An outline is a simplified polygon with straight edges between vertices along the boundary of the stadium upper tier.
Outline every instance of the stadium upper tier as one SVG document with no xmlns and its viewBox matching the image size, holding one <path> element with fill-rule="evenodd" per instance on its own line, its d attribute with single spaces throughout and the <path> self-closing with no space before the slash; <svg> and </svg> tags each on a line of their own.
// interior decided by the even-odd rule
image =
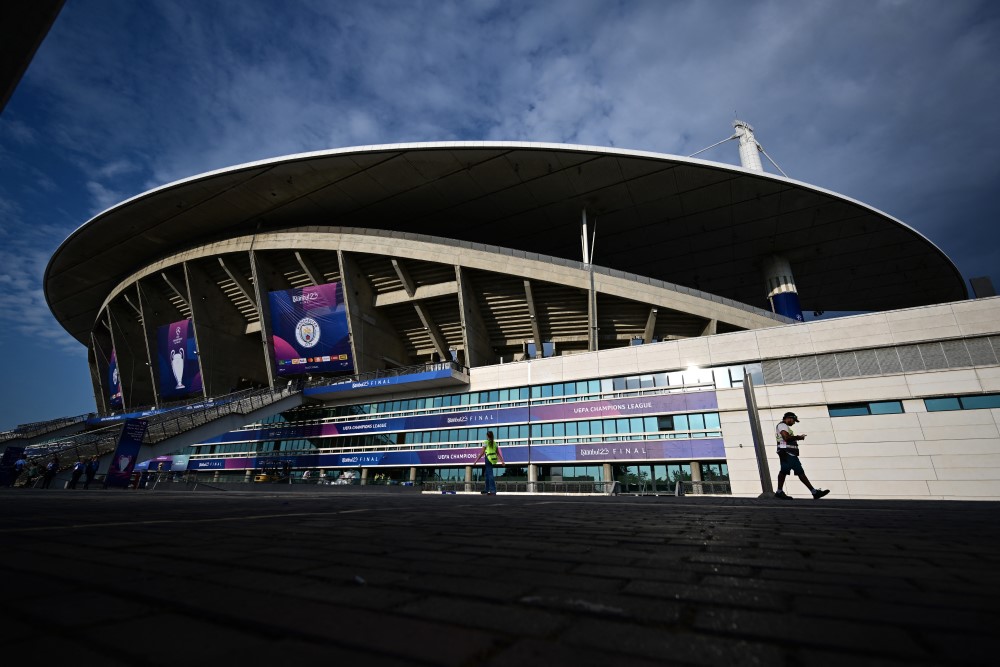
<svg viewBox="0 0 1000 667">
<path fill-rule="evenodd" d="M 45 271 L 45 295 L 55 317 L 74 337 L 88 345 L 102 308 L 122 282 L 183 251 L 242 238 L 306 227 L 403 232 L 574 260 L 581 258 L 581 211 L 596 223 L 595 265 L 684 286 L 757 307 L 767 306 L 761 263 L 778 253 L 791 263 L 803 310 L 848 311 L 888 310 L 968 298 L 964 282 L 954 264 L 933 243 L 903 223 L 867 205 L 811 185 L 726 164 L 662 154 L 587 146 L 510 142 L 448 142 L 357 147 L 288 156 L 235 166 L 168 184 L 122 202 L 83 224 L 58 248 Z"/>
</svg>

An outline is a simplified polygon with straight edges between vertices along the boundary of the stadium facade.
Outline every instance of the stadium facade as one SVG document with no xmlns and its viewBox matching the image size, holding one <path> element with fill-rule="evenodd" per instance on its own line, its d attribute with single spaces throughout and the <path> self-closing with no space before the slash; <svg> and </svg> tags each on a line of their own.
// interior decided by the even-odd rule
<svg viewBox="0 0 1000 667">
<path fill-rule="evenodd" d="M 335 478 L 349 472 L 364 480 L 473 482 L 479 473 L 471 466 L 487 429 L 495 432 L 508 462 L 500 479 L 527 483 L 622 482 L 626 491 L 668 491 L 684 478 L 698 491 L 756 495 L 762 488 L 745 385 L 751 381 L 774 477 L 773 426 L 786 410 L 795 410 L 809 436 L 802 452 L 812 481 L 841 497 L 1000 498 L 1000 299 L 969 299 L 961 274 L 935 244 L 889 215 L 841 195 L 759 170 L 669 155 L 595 147 L 506 142 L 459 142 L 373 146 L 289 156 L 198 175 L 131 198 L 88 221 L 60 246 L 45 272 L 46 299 L 59 322 L 87 348 L 98 412 L 121 416 L 195 400 L 218 399 L 242 387 L 302 383 L 302 405 L 197 443 L 169 462 L 212 480 L 248 480 L 269 461 Z M 801 310 L 867 313 L 803 323 Z"/>
</svg>

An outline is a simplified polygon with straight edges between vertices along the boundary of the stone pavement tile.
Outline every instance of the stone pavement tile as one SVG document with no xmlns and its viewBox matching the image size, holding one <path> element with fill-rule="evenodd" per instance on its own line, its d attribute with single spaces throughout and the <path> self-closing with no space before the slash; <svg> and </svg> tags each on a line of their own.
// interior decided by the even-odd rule
<svg viewBox="0 0 1000 667">
<path fill-rule="evenodd" d="M 645 627 L 623 622 L 602 620 L 582 619 L 571 626 L 559 639 L 565 645 L 586 646 L 620 655 L 615 664 L 628 665 L 634 656 L 656 661 L 661 664 L 758 665 L 765 667 L 779 667 L 787 664 L 781 650 L 776 646 L 761 642 L 695 633 L 678 628 Z"/>
<path fill-rule="evenodd" d="M 925 658 L 916 658 L 910 657 L 897 659 L 854 654 L 828 650 L 805 648 L 797 651 L 793 664 L 811 667 L 843 667 L 847 664 L 851 667 L 936 667 L 942 664 L 939 660 L 931 657 Z"/>
<path fill-rule="evenodd" d="M 666 663 L 661 659 L 648 660 L 631 656 L 625 658 L 613 645 L 606 650 L 599 650 L 592 647 L 581 647 L 562 642 L 522 639 L 498 652 L 491 655 L 482 663 L 483 667 L 501 667 L 541 665 L 572 665 L 576 667 L 607 667 L 615 665 L 626 665 L 630 667 L 662 667 Z"/>
<path fill-rule="evenodd" d="M 722 586 L 682 584 L 638 580 L 627 583 L 622 593 L 649 596 L 663 600 L 714 604 L 722 606 L 779 611 L 786 607 L 779 595 L 767 590 L 740 588 L 729 586 Z"/>
<path fill-rule="evenodd" d="M 703 631 L 751 638 L 759 640 L 781 641 L 791 645 L 815 646 L 848 651 L 854 651 L 889 657 L 902 656 L 921 658 L 927 654 L 907 633 L 891 625 L 891 620 L 878 624 L 842 620 L 810 618 L 788 613 L 783 614 L 726 609 L 706 608 L 696 611 L 694 627 Z"/>
<path fill-rule="evenodd" d="M 996 615 L 1000 614 L 1000 599 L 996 594 L 980 589 L 976 594 L 948 591 L 947 592 L 885 589 L 865 591 L 866 598 L 920 608 L 946 609 L 951 608 L 988 612 Z"/>
<path fill-rule="evenodd" d="M 620 565 L 616 566 L 585 564 L 573 568 L 573 574 L 586 576 L 627 580 L 639 578 L 666 583 L 692 582 L 697 579 L 696 573 L 684 564 L 676 564 L 670 567 L 662 567 L 639 565 Z"/>
<path fill-rule="evenodd" d="M 649 624 L 673 624 L 679 620 L 681 613 L 681 605 L 672 601 L 635 596 L 619 595 L 589 590 L 569 591 L 565 589 L 540 588 L 517 600 L 522 605 L 562 611 L 566 613 L 620 619 L 626 619 Z"/>
<path fill-rule="evenodd" d="M 510 568 L 497 567 L 491 570 L 491 576 L 498 581 L 512 582 L 519 586 L 532 588 L 544 586 L 574 590 L 591 590 L 609 592 L 619 591 L 627 580 L 607 577 L 597 578 L 572 574 L 546 573 L 514 567 Z"/>
<path fill-rule="evenodd" d="M 473 577 L 458 577 L 442 574 L 414 576 L 397 584 L 400 589 L 419 592 L 477 598 L 497 602 L 508 602 L 518 599 L 534 588 L 534 583 L 521 581 L 500 571 L 481 570 Z"/>
<path fill-rule="evenodd" d="M 1000 639 L 995 630 L 989 634 L 969 634 L 947 631 L 927 631 L 922 636 L 922 640 L 931 647 L 940 664 L 996 666 L 997 662 L 997 657 L 1000 653 Z"/>
<path fill-rule="evenodd" d="M 704 586 L 729 587 L 736 589 L 757 590 L 769 591 L 781 596 L 792 595 L 815 595 L 829 597 L 842 597 L 848 599 L 859 599 L 860 595 L 857 590 L 840 585 L 818 584 L 808 581 L 768 580 L 752 578 L 721 576 L 706 576 L 700 582 Z"/>
<path fill-rule="evenodd" d="M 156 607 L 131 599 L 92 590 L 86 590 L 73 593 L 65 593 L 55 596 L 40 596 L 23 599 L 18 606 L 19 612 L 40 620 L 44 619 L 44 623 L 65 627 L 81 627 L 102 626 L 123 620 L 156 613 Z M 92 586 L 100 584 L 97 582 L 90 582 Z"/>
<path fill-rule="evenodd" d="M 867 589 L 880 588 L 913 589 L 913 584 L 906 580 L 893 577 L 843 574 L 812 571 L 806 572 L 777 568 L 760 571 L 759 575 L 761 579 L 778 582 L 786 582 L 796 585 L 800 583 L 810 583 L 825 584 L 833 586 L 843 586 Z"/>
<path fill-rule="evenodd" d="M 990 615 L 958 608 L 937 608 L 933 609 L 866 600 L 862 601 L 850 601 L 809 597 L 799 597 L 794 600 L 791 610 L 805 616 L 840 618 L 848 618 L 855 621 L 869 621 L 880 624 L 890 624 L 897 627 L 946 629 L 966 629 L 967 631 L 987 633 L 1000 626 L 1000 615 Z"/>
<path fill-rule="evenodd" d="M 395 610 L 398 613 L 410 615 L 419 618 L 446 622 L 457 626 L 474 628 L 488 632 L 509 635 L 515 637 L 547 637 L 560 630 L 571 621 L 558 614 L 549 613 L 544 610 L 506 605 L 497 605 L 470 599 L 459 599 L 448 597 L 431 596 L 403 605 Z"/>
<path fill-rule="evenodd" d="M 303 570 L 298 573 L 304 576 L 313 577 L 336 584 L 347 585 L 354 585 L 358 583 L 356 578 L 359 577 L 370 585 L 381 586 L 390 586 L 398 582 L 407 581 L 414 576 L 400 568 L 396 569 L 387 568 L 383 562 L 380 566 L 363 562 L 361 563 L 343 563 L 329 564 L 311 569 Z"/>
<path fill-rule="evenodd" d="M 299 597 L 347 607 L 354 607 L 373 610 L 391 611 L 403 605 L 417 601 L 426 595 L 424 591 L 417 592 L 402 590 L 393 586 L 376 586 L 354 581 L 346 582 L 304 583 L 284 589 L 282 593 L 291 597 Z"/>
</svg>

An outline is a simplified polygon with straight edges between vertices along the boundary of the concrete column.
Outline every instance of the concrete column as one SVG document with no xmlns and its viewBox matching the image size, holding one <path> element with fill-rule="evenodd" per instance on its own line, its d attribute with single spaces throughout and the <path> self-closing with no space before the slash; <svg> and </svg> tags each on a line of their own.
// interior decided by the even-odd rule
<svg viewBox="0 0 1000 667">
<path fill-rule="evenodd" d="M 609 482 L 613 481 L 612 472 L 612 465 L 606 462 L 603 466 L 603 481 Z"/>
<path fill-rule="evenodd" d="M 471 484 L 473 479 L 473 466 L 465 466 L 465 480 L 466 484 L 465 489 L 466 492 L 471 492 L 472 488 Z"/>
<path fill-rule="evenodd" d="M 273 389 L 278 385 L 286 382 L 283 377 L 279 379 L 275 359 L 270 317 L 270 309 L 268 292 L 273 291 L 291 289 L 286 277 L 267 260 L 264 254 L 251 250 L 249 253 L 250 263 L 261 326 L 260 331 L 265 367 L 267 373 L 269 386 Z"/>
<path fill-rule="evenodd" d="M 361 476 L 360 485 L 365 485 L 367 484 L 368 474 L 368 469 L 366 468 L 362 468 L 361 472 Z"/>
<path fill-rule="evenodd" d="M 249 469 L 245 471 L 244 480 L 245 483 L 249 483 L 252 482 L 253 474 L 253 469 Z"/>
<path fill-rule="evenodd" d="M 124 297 L 119 297 L 109 304 L 107 311 L 112 343 L 117 355 L 118 367 L 121 380 L 125 407 L 149 405 L 155 403 L 155 399 L 143 325 L 138 322 L 138 315 L 134 309 L 124 301 Z"/>
<path fill-rule="evenodd" d="M 214 471 L 212 478 L 213 483 L 214 482 L 218 482 L 222 474 L 218 471 Z"/>
<path fill-rule="evenodd" d="M 417 478 L 417 467 L 411 467 L 410 469 L 409 480 L 411 483 L 415 483 Z"/>
<path fill-rule="evenodd" d="M 693 492 L 696 494 L 702 493 L 702 487 L 701 485 L 702 479 L 699 461 L 690 461 L 691 473 L 691 478 L 693 485 Z"/>
<path fill-rule="evenodd" d="M 403 339 L 394 329 L 386 316 L 379 316 L 375 309 L 375 290 L 368 281 L 366 273 L 361 267 L 353 254 L 338 251 L 338 259 L 344 291 L 344 297 L 347 307 L 349 329 L 356 372 L 363 373 L 386 368 L 386 363 L 383 357 L 387 357 L 405 365 L 412 362 Z"/>
<path fill-rule="evenodd" d="M 263 384 L 268 380 L 264 359 L 259 354 L 260 346 L 259 335 L 246 335 L 246 319 L 202 267 L 194 262 L 185 262 L 185 267 L 205 392 L 209 397 L 228 393 L 238 385 L 242 377 Z"/>
<path fill-rule="evenodd" d="M 536 492 L 537 488 L 538 467 L 537 464 L 529 464 L 528 469 L 528 492 L 532 493 Z"/>
</svg>

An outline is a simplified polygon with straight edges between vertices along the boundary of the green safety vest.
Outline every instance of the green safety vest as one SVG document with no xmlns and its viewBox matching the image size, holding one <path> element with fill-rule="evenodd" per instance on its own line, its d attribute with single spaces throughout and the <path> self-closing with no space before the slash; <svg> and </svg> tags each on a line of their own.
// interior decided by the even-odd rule
<svg viewBox="0 0 1000 667">
<path fill-rule="evenodd" d="M 484 441 L 484 445 L 486 452 L 486 457 L 489 462 L 494 465 L 497 463 L 498 459 L 498 445 L 494 440 L 492 443 L 488 440 Z"/>
</svg>

